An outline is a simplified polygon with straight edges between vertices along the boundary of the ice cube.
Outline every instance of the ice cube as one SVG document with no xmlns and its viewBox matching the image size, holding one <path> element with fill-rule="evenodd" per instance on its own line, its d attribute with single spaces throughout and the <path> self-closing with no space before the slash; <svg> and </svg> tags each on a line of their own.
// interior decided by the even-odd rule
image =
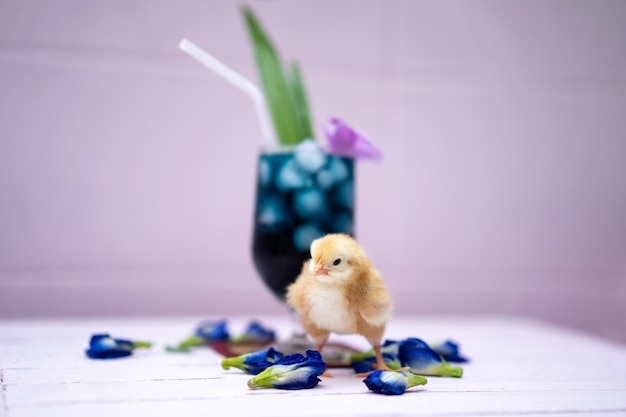
<svg viewBox="0 0 626 417">
<path fill-rule="evenodd" d="M 331 204 L 343 207 L 349 210 L 353 210 L 354 200 L 354 183 L 349 180 L 340 183 L 336 185 L 332 191 L 331 196 Z"/>
<path fill-rule="evenodd" d="M 256 221 L 258 229 L 265 231 L 272 231 L 283 230 L 289 227 L 291 221 L 291 217 L 286 204 L 283 199 L 278 196 L 272 195 L 267 196 L 259 196 L 259 200 L 257 204 L 257 210 Z"/>
<path fill-rule="evenodd" d="M 336 183 L 344 180 L 348 178 L 349 174 L 348 168 L 343 160 L 339 157 L 330 157 L 329 162 L 327 167 L 319 171 L 316 176 L 317 184 L 323 189 L 328 189 Z"/>
<path fill-rule="evenodd" d="M 322 190 L 315 188 L 308 188 L 297 192 L 294 197 L 293 204 L 293 208 L 296 214 L 302 218 L 320 220 L 325 218 L 328 214 L 328 206 L 326 198 Z"/>
<path fill-rule="evenodd" d="M 331 171 L 327 169 L 323 169 L 318 172 L 316 176 L 317 181 L 317 185 L 322 189 L 326 190 L 330 188 L 333 184 L 334 183 L 334 179 L 333 175 Z"/>
<path fill-rule="evenodd" d="M 324 232 L 318 225 L 311 223 L 305 223 L 297 228 L 294 232 L 293 237 L 293 243 L 297 250 L 304 252 L 309 252 L 311 243 L 316 239 L 324 236 Z"/>
<path fill-rule="evenodd" d="M 300 167 L 308 172 L 312 173 L 316 172 L 326 164 L 327 156 L 323 149 L 311 139 L 307 139 L 296 146 L 293 150 L 295 160 Z"/>
<path fill-rule="evenodd" d="M 278 189 L 285 191 L 297 189 L 306 186 L 311 185 L 312 181 L 309 173 L 305 171 L 296 163 L 294 159 L 288 159 L 281 167 L 276 178 L 276 185 Z"/>
</svg>

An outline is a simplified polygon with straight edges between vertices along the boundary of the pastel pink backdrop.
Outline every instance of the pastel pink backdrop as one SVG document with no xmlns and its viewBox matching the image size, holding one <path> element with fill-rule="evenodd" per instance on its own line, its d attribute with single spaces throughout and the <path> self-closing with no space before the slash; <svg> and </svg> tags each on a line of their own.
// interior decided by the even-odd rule
<svg viewBox="0 0 626 417">
<path fill-rule="evenodd" d="M 359 163 L 357 193 L 357 237 L 384 275 L 395 298 L 397 314 L 522 314 L 626 341 L 626 3 L 619 1 L 502 1 L 319 0 L 250 2 L 285 56 L 300 60 L 309 89 L 317 127 L 334 115 L 369 133 L 386 154 L 382 163 Z M 213 315 L 279 313 L 285 311 L 257 278 L 249 256 L 256 156 L 262 135 L 250 100 L 176 48 L 186 36 L 255 82 L 257 70 L 236 1 L 154 1 L 6 0 L 0 3 L 0 317 L 198 314 Z"/>
</svg>

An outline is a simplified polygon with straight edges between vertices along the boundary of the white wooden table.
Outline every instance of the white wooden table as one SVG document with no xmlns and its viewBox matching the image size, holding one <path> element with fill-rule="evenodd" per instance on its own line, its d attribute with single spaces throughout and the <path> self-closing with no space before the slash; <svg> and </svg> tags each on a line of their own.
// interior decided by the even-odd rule
<svg viewBox="0 0 626 417">
<path fill-rule="evenodd" d="M 325 378 L 314 390 L 284 391 L 272 389 L 250 390 L 245 384 L 250 377 L 237 370 L 223 371 L 220 366 L 221 356 L 208 348 L 198 348 L 190 354 L 174 354 L 165 351 L 164 346 L 177 343 L 191 333 L 198 322 L 211 317 L 182 317 L 184 318 L 29 320 L 0 320 L 0 376 L 1 380 L 0 417 L 58 416 L 181 416 L 234 415 L 257 416 L 455 416 L 626 416 L 626 347 L 578 333 L 526 319 L 506 317 L 457 318 L 395 317 L 389 325 L 387 338 L 398 339 L 412 336 L 431 341 L 449 337 L 460 343 L 462 352 L 472 360 L 463 366 L 465 373 L 461 379 L 428 377 L 428 385 L 413 388 L 400 396 L 386 396 L 370 393 L 360 379 L 347 369 L 333 369 L 334 378 Z M 105 361 L 89 360 L 84 353 L 90 334 L 107 331 L 114 337 L 150 340 L 155 344 L 151 350 L 140 350 L 128 358 Z M 281 337 L 287 337 L 288 321 L 281 317 L 259 317 L 263 324 L 276 329 Z M 228 321 L 232 334 L 242 329 L 251 317 L 229 317 Z M 335 338 L 367 348 L 366 343 L 355 337 Z"/>
</svg>

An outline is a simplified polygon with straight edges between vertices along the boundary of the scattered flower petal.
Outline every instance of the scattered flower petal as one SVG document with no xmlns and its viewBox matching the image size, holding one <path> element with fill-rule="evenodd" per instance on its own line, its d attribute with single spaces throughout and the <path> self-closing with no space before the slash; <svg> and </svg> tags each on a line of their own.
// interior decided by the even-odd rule
<svg viewBox="0 0 626 417">
<path fill-rule="evenodd" d="M 353 370 L 357 373 L 364 373 L 375 369 L 376 360 L 374 351 L 372 349 L 364 352 L 351 354 L 349 359 Z M 398 356 L 400 342 L 392 340 L 386 340 L 381 347 L 381 349 L 385 363 L 392 369 L 398 369 L 402 367 L 402 365 L 399 361 Z"/>
<path fill-rule="evenodd" d="M 230 338 L 227 328 L 227 324 L 225 320 L 215 322 L 211 321 L 204 322 L 199 324 L 196 330 L 195 334 L 200 337 L 208 341 L 228 340 L 229 336 Z"/>
<path fill-rule="evenodd" d="M 383 355 L 387 354 L 389 356 L 394 357 L 398 356 L 400 342 L 392 340 L 385 340 L 381 347 L 381 351 Z M 350 361 L 361 361 L 375 356 L 374 349 L 369 350 L 364 352 L 358 353 L 354 353 L 350 355 Z"/>
<path fill-rule="evenodd" d="M 185 353 L 190 352 L 192 347 L 203 346 L 208 344 L 207 340 L 195 335 L 192 335 L 175 346 L 166 346 L 166 350 L 170 352 Z"/>
<path fill-rule="evenodd" d="M 273 348 L 267 349 L 242 355 L 235 357 L 227 358 L 223 359 L 221 365 L 224 370 L 228 370 L 232 367 L 239 369 L 250 374 L 256 375 L 283 359 L 285 355 L 277 351 Z"/>
<path fill-rule="evenodd" d="M 450 340 L 445 340 L 445 341 L 434 344 L 429 345 L 432 349 L 441 355 L 446 361 L 451 362 L 464 363 L 470 360 L 460 354 L 458 344 Z"/>
<path fill-rule="evenodd" d="M 249 388 L 272 388 L 290 390 L 307 389 L 315 387 L 320 381 L 319 376 L 326 370 L 326 365 L 318 351 L 307 350 L 306 357 L 299 354 L 288 355 L 274 365 L 267 368 L 248 381 Z"/>
<path fill-rule="evenodd" d="M 462 377 L 463 369 L 459 367 L 451 367 L 443 357 L 437 352 L 429 347 L 427 343 L 420 339 L 416 338 L 409 338 L 399 341 L 387 340 L 381 347 L 385 363 L 392 369 L 408 368 L 409 371 L 418 375 Z M 360 373 L 368 372 L 375 369 L 375 355 L 373 349 L 366 352 L 353 354 L 350 357 L 351 365 L 355 372 Z"/>
<path fill-rule="evenodd" d="M 329 148 L 330 153 L 346 156 L 350 156 L 359 159 L 378 159 L 382 158 L 382 153 L 370 140 L 366 135 L 352 128 L 340 119 L 336 118 L 332 118 L 324 130 L 328 140 Z"/>
<path fill-rule="evenodd" d="M 404 340 L 400 344 L 398 357 L 403 367 L 408 367 L 410 372 L 420 375 L 441 376 L 461 377 L 463 373 L 463 369 L 459 367 L 451 367 L 438 353 L 433 350 L 422 340 L 415 338 L 409 338 Z"/>
<path fill-rule="evenodd" d="M 427 381 L 425 377 L 417 375 L 404 371 L 386 371 L 376 370 L 368 375 L 363 381 L 370 390 L 376 393 L 388 395 L 399 395 L 404 393 L 410 387 L 427 384 Z"/>
<path fill-rule="evenodd" d="M 232 339 L 231 341 L 235 343 L 250 343 L 267 344 L 273 342 L 275 339 L 275 333 L 273 330 L 266 328 L 256 321 L 251 321 L 246 329 L 243 334 Z"/>
<path fill-rule="evenodd" d="M 206 321 L 199 324 L 196 328 L 194 334 L 190 336 L 175 346 L 167 346 L 166 350 L 170 352 L 185 353 L 190 352 L 191 348 L 195 347 L 208 345 L 211 341 L 217 341 L 226 340 L 230 337 L 227 328 L 227 324 L 225 320 L 219 321 Z"/>
<path fill-rule="evenodd" d="M 355 361 L 351 360 L 350 364 L 354 371 L 358 374 L 365 373 L 374 370 L 376 366 L 376 357 L 373 355 L 360 360 Z M 383 353 L 383 359 L 386 364 L 389 368 L 394 370 L 399 369 L 402 367 L 397 355 L 393 355 L 388 353 Z"/>
<path fill-rule="evenodd" d="M 130 356 L 135 348 L 147 348 L 151 347 L 151 343 L 142 341 L 134 341 L 123 339 L 117 339 L 112 337 L 108 334 L 95 334 L 91 336 L 89 349 L 86 350 L 86 355 L 93 359 L 115 359 Z"/>
</svg>

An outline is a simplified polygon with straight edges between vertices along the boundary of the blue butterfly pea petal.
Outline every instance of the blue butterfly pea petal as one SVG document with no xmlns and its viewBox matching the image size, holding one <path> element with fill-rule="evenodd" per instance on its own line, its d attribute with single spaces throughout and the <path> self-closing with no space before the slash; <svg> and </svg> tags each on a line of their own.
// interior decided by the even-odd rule
<svg viewBox="0 0 626 417">
<path fill-rule="evenodd" d="M 319 376 L 324 373 L 326 366 L 319 352 L 310 350 L 306 352 L 306 357 L 300 354 L 295 354 L 286 356 L 274 365 L 266 369 L 250 380 L 247 385 L 251 388 L 273 388 L 287 390 L 309 389 L 315 387 L 320 381 Z"/>
<path fill-rule="evenodd" d="M 221 363 L 223 369 L 227 370 L 233 367 L 237 368 L 247 373 L 255 375 L 284 359 L 284 354 L 275 350 L 275 349 L 271 347 L 267 349 L 249 353 L 234 357 L 224 358 Z"/>
<path fill-rule="evenodd" d="M 398 357 L 403 365 L 408 366 L 413 369 L 421 369 L 426 368 L 434 364 L 439 365 L 441 361 L 440 355 L 429 347 L 423 340 L 415 338 L 408 338 L 401 342 L 400 344 Z"/>
<path fill-rule="evenodd" d="M 197 326 L 195 333 L 197 336 L 207 340 L 217 341 L 222 340 L 228 340 L 230 336 L 227 328 L 227 324 L 225 320 L 215 322 L 213 321 L 209 321 L 201 323 Z"/>
<path fill-rule="evenodd" d="M 250 323 L 246 329 L 243 334 L 234 339 L 233 338 L 233 342 L 248 342 L 265 343 L 269 343 L 275 340 L 275 332 L 262 326 L 259 322 L 254 321 Z"/>
<path fill-rule="evenodd" d="M 450 340 L 445 340 L 445 341 L 438 343 L 430 345 L 432 349 L 441 355 L 446 361 L 451 362 L 463 363 L 469 361 L 468 359 L 460 354 L 460 350 L 458 344 Z"/>
<path fill-rule="evenodd" d="M 376 370 L 368 375 L 364 382 L 368 388 L 370 390 L 376 393 L 387 395 L 399 395 L 404 393 L 409 388 L 419 385 L 423 385 L 427 383 L 426 378 L 404 371 L 386 371 Z"/>
<path fill-rule="evenodd" d="M 244 366 L 249 373 L 255 375 L 261 372 L 267 368 L 282 360 L 284 358 L 284 354 L 275 350 L 274 348 L 270 347 L 269 349 L 250 354 L 245 358 L 244 362 Z"/>
<path fill-rule="evenodd" d="M 415 338 L 408 338 L 400 343 L 398 357 L 403 366 L 408 366 L 411 372 L 420 375 L 427 375 L 446 376 L 461 377 L 463 373 L 462 368 L 452 367 L 435 351 L 428 346 L 423 340 Z"/>
<path fill-rule="evenodd" d="M 87 356 L 93 359 L 113 359 L 125 357 L 131 355 L 134 348 L 133 342 L 129 340 L 112 338 L 109 334 L 92 334 L 89 345 L 91 346 L 86 351 Z"/>
<path fill-rule="evenodd" d="M 359 361 L 352 361 L 350 364 L 353 369 L 356 373 L 363 373 L 368 372 L 374 369 L 376 364 L 376 356 L 370 356 L 366 358 Z M 389 353 L 383 353 L 383 358 L 384 362 L 388 364 L 393 363 L 397 360 L 397 356 Z"/>
</svg>

